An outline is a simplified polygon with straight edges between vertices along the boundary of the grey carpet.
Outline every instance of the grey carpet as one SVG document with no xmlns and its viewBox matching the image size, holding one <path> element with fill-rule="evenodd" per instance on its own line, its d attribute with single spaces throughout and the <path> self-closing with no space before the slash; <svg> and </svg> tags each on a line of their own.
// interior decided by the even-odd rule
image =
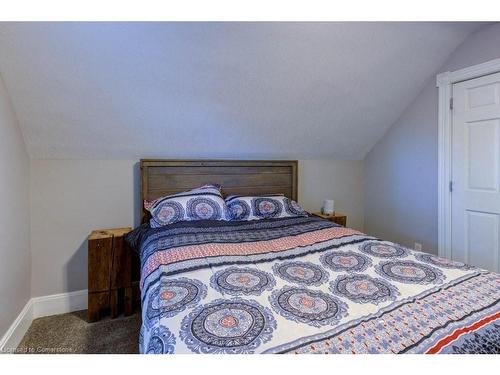
<svg viewBox="0 0 500 375">
<path fill-rule="evenodd" d="M 17 353 L 58 353 L 85 354 L 104 353 L 125 354 L 138 353 L 138 338 L 140 326 L 140 313 L 137 312 L 128 317 L 121 316 L 115 319 L 106 318 L 94 323 L 87 323 L 87 310 L 51 316 L 35 319 L 18 347 Z"/>
</svg>

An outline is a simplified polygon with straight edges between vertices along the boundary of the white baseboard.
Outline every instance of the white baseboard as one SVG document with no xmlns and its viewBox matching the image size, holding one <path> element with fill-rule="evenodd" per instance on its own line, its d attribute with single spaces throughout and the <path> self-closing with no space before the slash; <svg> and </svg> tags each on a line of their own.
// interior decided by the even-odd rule
<svg viewBox="0 0 500 375">
<path fill-rule="evenodd" d="M 20 313 L 9 328 L 0 341 L 0 353 L 12 353 L 17 347 L 21 341 L 25 334 L 29 328 L 33 320 L 33 304 L 31 298 L 26 304 Z"/>
<path fill-rule="evenodd" d="M 4 335 L 0 341 L 0 353 L 8 353 L 13 351 L 18 346 L 34 319 L 46 316 L 60 314 L 87 309 L 88 299 L 88 290 L 77 291 L 45 296 L 31 298 L 26 304 L 20 313 Z"/>
<path fill-rule="evenodd" d="M 87 309 L 88 299 L 88 291 L 85 290 L 71 292 L 58 294 L 32 298 L 33 304 L 33 319 L 41 317 Z"/>
</svg>

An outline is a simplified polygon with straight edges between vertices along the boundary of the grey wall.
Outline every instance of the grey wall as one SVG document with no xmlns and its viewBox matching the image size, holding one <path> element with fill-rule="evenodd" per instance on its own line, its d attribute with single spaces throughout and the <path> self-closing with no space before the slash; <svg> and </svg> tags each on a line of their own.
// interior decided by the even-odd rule
<svg viewBox="0 0 500 375">
<path fill-rule="evenodd" d="M 87 237 L 93 229 L 133 226 L 135 216 L 138 211 L 139 197 L 136 161 L 124 160 L 31 160 L 31 229 L 32 275 L 31 289 L 33 297 L 79 290 L 87 288 Z"/>
<path fill-rule="evenodd" d="M 29 195 L 29 160 L 19 126 L 8 95 L 5 89 L 2 78 L 0 76 L 0 338 L 2 337 L 24 306 L 30 297 L 30 250 L 29 246 L 30 230 Z"/>
<path fill-rule="evenodd" d="M 365 231 L 370 234 L 413 247 L 415 241 L 422 243 L 426 251 L 437 254 L 438 242 L 437 215 L 437 186 L 438 146 L 437 142 L 438 92 L 435 83 L 435 74 L 446 71 L 452 71 L 500 57 L 500 24 L 495 24 L 478 31 L 467 38 L 450 56 L 445 64 L 430 77 L 426 86 L 400 118 L 365 157 Z"/>
<path fill-rule="evenodd" d="M 33 269 L 32 276 L 32 297 L 78 290 L 87 288 L 87 237 L 92 229 L 137 225 L 141 208 L 139 189 L 139 172 L 136 160 L 31 160 L 31 245 Z M 347 213 L 349 226 L 363 230 L 363 161 L 305 160 L 299 162 L 299 202 L 308 210 L 318 210 L 324 199 L 330 198 L 335 199 L 338 210 Z"/>
<path fill-rule="evenodd" d="M 360 230 L 364 230 L 364 215 L 363 208 L 364 194 L 363 187 L 364 165 L 363 161 L 331 160 L 301 160 L 299 163 L 299 203 L 308 211 L 320 211 L 324 199 L 335 199 L 335 210 L 345 214 L 349 217 L 347 223 L 349 227 Z"/>
</svg>

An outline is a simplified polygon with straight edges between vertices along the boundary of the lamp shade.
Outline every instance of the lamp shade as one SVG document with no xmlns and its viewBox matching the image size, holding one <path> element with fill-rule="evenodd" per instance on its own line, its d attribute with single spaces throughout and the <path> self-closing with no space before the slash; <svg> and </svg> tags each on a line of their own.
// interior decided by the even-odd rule
<svg viewBox="0 0 500 375">
<path fill-rule="evenodd" d="M 322 211 L 325 214 L 333 214 L 335 209 L 334 204 L 334 200 L 324 200 Z"/>
</svg>

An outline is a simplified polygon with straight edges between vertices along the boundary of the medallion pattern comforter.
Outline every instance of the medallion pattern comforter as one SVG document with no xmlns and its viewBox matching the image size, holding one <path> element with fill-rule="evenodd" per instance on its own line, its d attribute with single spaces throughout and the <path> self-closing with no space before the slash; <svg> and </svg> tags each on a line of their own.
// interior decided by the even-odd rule
<svg viewBox="0 0 500 375">
<path fill-rule="evenodd" d="M 500 352 L 500 276 L 459 263 L 411 250 L 314 217 L 301 217 L 241 222 L 202 221 L 198 222 L 183 222 L 155 229 L 143 226 L 130 233 L 127 239 L 140 252 L 141 270 L 142 325 L 139 345 L 141 353 L 471 353 Z"/>
</svg>

